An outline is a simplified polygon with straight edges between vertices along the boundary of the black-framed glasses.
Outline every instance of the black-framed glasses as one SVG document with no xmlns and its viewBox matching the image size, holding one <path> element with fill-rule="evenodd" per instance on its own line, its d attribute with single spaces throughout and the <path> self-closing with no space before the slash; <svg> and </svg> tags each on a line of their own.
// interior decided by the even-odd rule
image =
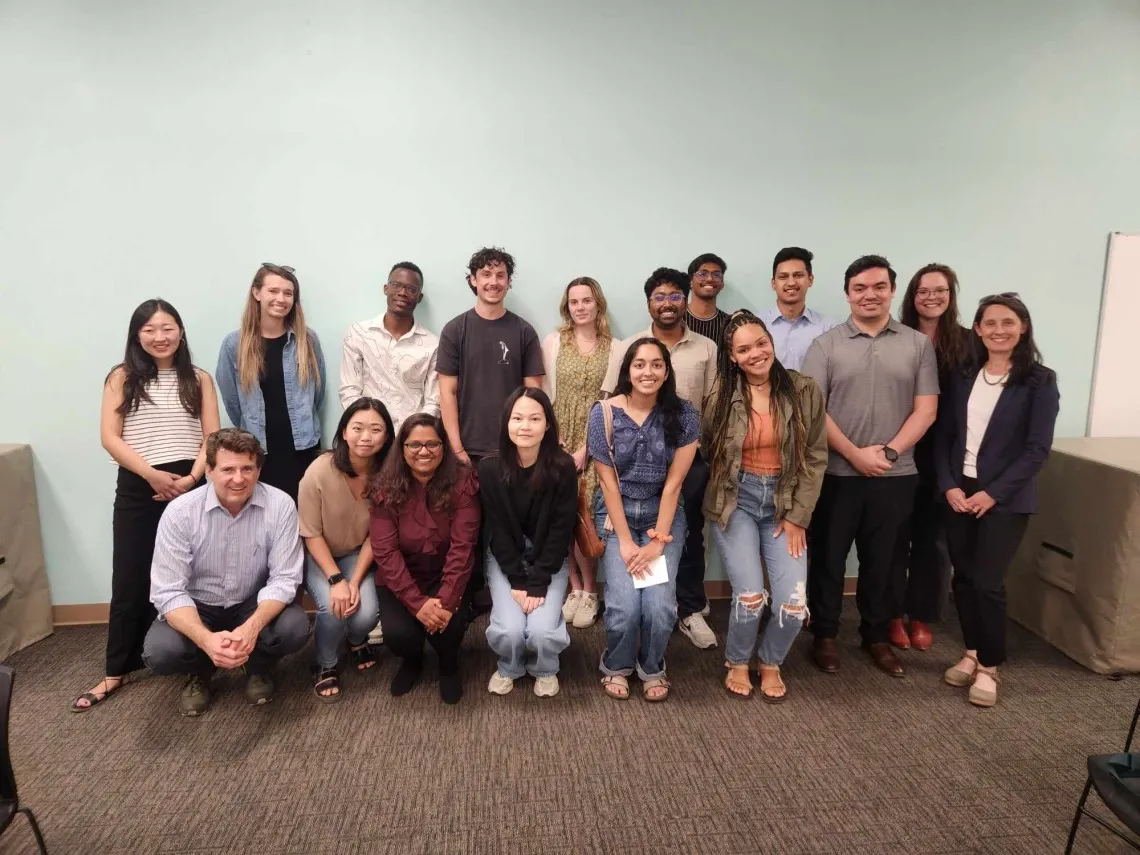
<svg viewBox="0 0 1140 855">
<path fill-rule="evenodd" d="M 405 449 L 414 453 L 418 453 L 425 448 L 431 453 L 437 453 L 442 447 L 442 441 L 436 440 L 423 442 L 419 441 L 409 441 L 404 443 Z"/>
<path fill-rule="evenodd" d="M 414 284 L 392 282 L 390 281 L 386 283 L 385 287 L 391 290 L 392 293 L 397 293 L 401 291 L 412 297 L 415 297 L 422 293 L 422 286 Z"/>
<path fill-rule="evenodd" d="M 723 281 L 724 277 L 724 273 L 717 271 L 711 271 L 699 270 L 694 275 L 696 279 L 704 281 L 704 280 L 709 279 L 716 281 Z"/>
</svg>

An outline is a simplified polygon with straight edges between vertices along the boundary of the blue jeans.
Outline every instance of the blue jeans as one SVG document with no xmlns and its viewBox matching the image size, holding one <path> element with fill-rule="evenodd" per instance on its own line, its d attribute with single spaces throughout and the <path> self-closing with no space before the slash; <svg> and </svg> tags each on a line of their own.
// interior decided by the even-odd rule
<svg viewBox="0 0 1140 855">
<path fill-rule="evenodd" d="M 498 670 L 501 675 L 516 680 L 528 674 L 534 677 L 553 676 L 559 672 L 559 654 L 569 646 L 570 639 L 562 613 L 562 604 L 568 583 L 569 569 L 568 559 L 552 578 L 543 605 L 526 615 L 511 594 L 511 584 L 488 548 L 486 552 L 486 581 L 493 602 L 486 637 L 490 647 L 499 657 Z"/>
<path fill-rule="evenodd" d="M 616 533 L 603 528 L 607 512 L 599 489 L 595 503 L 595 525 L 604 542 L 605 550 L 599 563 L 604 573 L 604 586 L 606 647 L 599 667 L 604 675 L 630 676 L 635 668 L 642 681 L 664 677 L 666 647 L 677 620 L 676 580 L 682 551 L 685 545 L 686 524 L 684 510 L 678 505 L 670 533 L 674 539 L 663 549 L 669 576 L 668 583 L 637 589 L 621 555 Z M 634 542 L 640 546 L 649 542 L 647 531 L 656 525 L 660 497 L 639 500 L 622 497 L 624 512 Z"/>
<path fill-rule="evenodd" d="M 305 563 L 305 585 L 317 606 L 315 625 L 315 650 L 317 665 L 321 668 L 333 668 L 337 665 L 340 642 L 347 636 L 349 645 L 355 647 L 365 643 L 369 633 L 378 623 L 379 609 L 376 588 L 370 571 L 360 586 L 360 599 L 356 612 L 346 618 L 337 618 L 329 611 L 330 589 L 326 575 L 306 550 Z M 351 580 L 360 550 L 334 560 L 346 580 Z"/>
<path fill-rule="evenodd" d="M 712 524 L 713 539 L 731 583 L 733 594 L 726 641 L 726 662 L 736 665 L 749 664 L 756 648 L 760 621 L 766 607 L 772 612 L 759 647 L 759 660 L 765 665 L 781 665 L 807 617 L 806 597 L 807 551 L 797 559 L 788 553 L 786 534 L 773 537 L 776 526 L 774 499 L 779 476 L 764 476 L 741 472 L 739 477 L 738 503 L 724 529 L 718 524 Z M 758 594 L 761 598 L 753 604 L 742 602 L 742 597 L 752 598 Z M 770 590 L 765 588 L 765 569 Z M 778 611 L 772 604 L 779 603 Z"/>
</svg>

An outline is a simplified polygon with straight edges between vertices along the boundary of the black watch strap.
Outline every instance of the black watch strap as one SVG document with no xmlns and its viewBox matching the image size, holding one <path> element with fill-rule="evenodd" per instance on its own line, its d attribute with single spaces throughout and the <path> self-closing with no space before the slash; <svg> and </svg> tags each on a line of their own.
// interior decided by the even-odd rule
<svg viewBox="0 0 1140 855">
<path fill-rule="evenodd" d="M 344 581 L 344 577 L 343 574 L 338 572 L 327 578 L 330 587 Z"/>
</svg>

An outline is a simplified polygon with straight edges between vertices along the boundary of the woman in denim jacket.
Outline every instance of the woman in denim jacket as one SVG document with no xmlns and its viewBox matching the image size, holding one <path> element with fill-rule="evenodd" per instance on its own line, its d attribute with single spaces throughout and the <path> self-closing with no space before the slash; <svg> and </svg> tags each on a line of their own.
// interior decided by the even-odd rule
<svg viewBox="0 0 1140 855">
<path fill-rule="evenodd" d="M 825 406 L 821 390 L 812 378 L 784 368 L 777 359 L 767 327 L 752 313 L 742 309 L 730 317 L 719 353 L 718 386 L 706 403 L 702 423 L 702 445 L 710 461 L 711 476 L 703 507 L 722 563 L 729 576 L 733 592 L 726 646 L 726 689 L 736 697 L 749 698 L 754 693 L 748 670 L 758 640 L 760 620 L 766 606 L 772 613 L 758 648 L 761 698 L 770 703 L 780 703 L 788 696 L 779 668 L 808 615 L 805 590 L 807 574 L 806 532 L 819 493 L 828 458 Z"/>
<path fill-rule="evenodd" d="M 222 343 L 216 372 L 217 382 L 227 414 L 234 425 L 253 433 L 267 450 L 260 480 L 289 494 L 296 503 L 300 479 L 320 451 L 320 414 L 325 392 L 325 363 L 317 335 L 308 329 L 302 312 L 299 284 L 293 268 L 266 263 L 257 270 L 249 291 L 240 329 L 229 334 Z"/>
</svg>

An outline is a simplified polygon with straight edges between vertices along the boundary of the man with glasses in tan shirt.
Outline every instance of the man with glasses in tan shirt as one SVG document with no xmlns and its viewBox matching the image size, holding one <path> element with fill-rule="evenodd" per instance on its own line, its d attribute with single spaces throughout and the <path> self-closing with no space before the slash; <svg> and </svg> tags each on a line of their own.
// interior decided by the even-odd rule
<svg viewBox="0 0 1140 855">
<path fill-rule="evenodd" d="M 611 395 L 617 383 L 621 363 L 631 343 L 643 337 L 651 336 L 663 342 L 669 350 L 679 396 L 693 404 L 699 412 L 715 386 L 717 371 L 717 346 L 712 340 L 689 329 L 685 323 L 691 279 L 681 270 L 658 267 L 644 284 L 651 324 L 649 328 L 626 339 L 614 348 L 602 390 Z M 704 588 L 705 565 L 704 522 L 702 503 L 709 476 L 708 466 L 699 450 L 682 486 L 682 494 L 688 529 L 677 578 L 678 627 L 699 649 L 716 647 L 716 638 L 704 618 L 709 613 Z"/>
</svg>

